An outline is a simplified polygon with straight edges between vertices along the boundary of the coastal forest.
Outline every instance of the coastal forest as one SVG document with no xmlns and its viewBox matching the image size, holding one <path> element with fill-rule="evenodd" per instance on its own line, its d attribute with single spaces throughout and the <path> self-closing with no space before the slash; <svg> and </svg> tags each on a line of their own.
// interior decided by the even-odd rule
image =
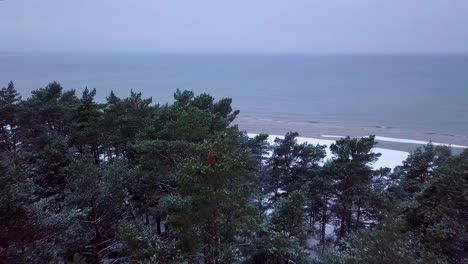
<svg viewBox="0 0 468 264">
<path fill-rule="evenodd" d="M 95 100 L 96 90 L 87 88 L 80 92 L 65 89 L 55 81 L 26 95 L 20 95 L 11 82 L 0 90 L 0 263 L 71 263 L 76 264 L 165 263 L 206 264 L 236 263 L 299 264 L 418 263 L 441 264 L 468 263 L 468 149 L 455 156 L 448 146 L 427 145 L 412 152 L 400 167 L 392 168 L 375 168 L 371 166 L 381 157 L 374 149 L 377 143 L 373 137 L 339 139 L 328 148 L 334 158 L 326 159 L 327 146 L 297 143 L 298 132 L 291 132 L 269 144 L 264 134 L 251 138 L 234 123 L 240 111 L 233 109 L 230 98 L 216 99 L 208 94 L 175 90 L 173 103 L 157 104 L 133 90 L 124 99 L 111 92 L 102 103 Z"/>
</svg>

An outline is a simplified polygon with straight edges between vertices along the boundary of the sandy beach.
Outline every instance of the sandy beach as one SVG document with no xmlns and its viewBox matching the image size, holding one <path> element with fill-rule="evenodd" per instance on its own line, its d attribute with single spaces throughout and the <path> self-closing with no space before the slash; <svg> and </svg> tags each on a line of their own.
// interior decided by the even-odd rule
<svg viewBox="0 0 468 264">
<path fill-rule="evenodd" d="M 383 167 L 394 168 L 402 163 L 408 156 L 411 151 L 430 142 L 437 146 L 446 145 L 450 145 L 454 154 L 459 153 L 468 146 L 468 137 L 460 135 L 450 135 L 432 134 L 415 131 L 407 129 L 384 127 L 371 127 L 343 126 L 331 124 L 319 123 L 293 122 L 263 118 L 245 118 L 239 117 L 236 122 L 240 129 L 248 132 L 251 137 L 261 133 L 269 134 L 268 142 L 273 145 L 275 138 L 283 138 L 284 134 L 291 131 L 296 131 L 301 135 L 297 139 L 298 143 L 302 143 L 306 142 L 314 145 L 318 144 L 327 146 L 327 156 L 325 160 L 333 157 L 328 147 L 340 138 L 347 136 L 356 137 L 362 137 L 372 135 L 376 135 L 376 139 L 378 144 L 374 151 L 382 154 L 378 161 L 371 165 L 376 169 Z"/>
<path fill-rule="evenodd" d="M 452 145 L 453 153 L 460 153 L 468 144 L 468 136 L 464 135 L 459 135 L 439 134 L 424 132 L 401 128 L 385 127 L 369 127 L 347 126 L 342 126 L 335 124 L 321 123 L 294 122 L 283 120 L 278 120 L 266 118 L 262 118 L 242 117 L 242 114 L 235 122 L 241 130 L 245 130 L 249 133 L 265 133 L 271 135 L 283 135 L 290 131 L 296 131 L 303 137 L 327 140 L 336 140 L 341 136 L 361 137 L 376 134 L 379 148 L 409 152 L 423 145 L 427 142 L 432 142 L 436 145 Z"/>
</svg>

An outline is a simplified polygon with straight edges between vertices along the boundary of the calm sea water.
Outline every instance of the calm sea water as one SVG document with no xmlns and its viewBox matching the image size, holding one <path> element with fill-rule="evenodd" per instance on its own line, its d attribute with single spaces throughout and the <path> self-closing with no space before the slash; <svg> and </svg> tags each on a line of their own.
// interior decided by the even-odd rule
<svg viewBox="0 0 468 264">
<path fill-rule="evenodd" d="M 359 126 L 385 126 L 412 129 L 433 133 L 468 135 L 468 56 L 456 55 L 413 55 L 291 56 L 223 56 L 138 54 L 134 55 L 70 54 L 0 54 L 0 85 L 5 85 L 12 79 L 24 97 L 29 96 L 30 91 L 45 86 L 48 82 L 56 80 L 66 88 L 81 90 L 86 86 L 98 89 L 97 100 L 104 100 L 111 90 L 122 96 L 128 95 L 130 89 L 141 92 L 146 97 L 153 97 L 153 101 L 162 103 L 172 101 L 172 95 L 176 88 L 192 90 L 196 92 L 207 92 L 217 97 L 231 97 L 243 117 L 257 117 L 311 123 L 318 122 Z"/>
</svg>

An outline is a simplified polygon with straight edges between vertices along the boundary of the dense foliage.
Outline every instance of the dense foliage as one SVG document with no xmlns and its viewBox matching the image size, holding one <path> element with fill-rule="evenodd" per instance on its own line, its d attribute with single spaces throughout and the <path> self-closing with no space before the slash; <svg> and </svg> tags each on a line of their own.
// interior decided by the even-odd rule
<svg viewBox="0 0 468 264">
<path fill-rule="evenodd" d="M 173 104 L 152 104 L 152 100 L 132 91 L 126 99 L 111 93 L 103 104 L 95 101 L 96 90 L 85 89 L 80 96 L 55 82 L 33 92 L 29 98 L 22 99 L 12 83 L 0 91 L 0 263 L 310 263 L 468 263 L 468 151 L 453 156 L 449 147 L 436 147 L 430 144 L 413 152 L 401 167 L 375 169 L 371 166 L 381 155 L 372 151 L 376 143 L 374 136 L 358 139 L 342 138 L 329 148 L 334 158 L 326 160 L 326 146 L 297 143 L 298 133 L 290 133 L 268 145 L 266 134 L 251 138 L 232 124 L 240 111 L 233 111 L 230 98 L 217 101 L 209 95 L 176 90 Z"/>
</svg>

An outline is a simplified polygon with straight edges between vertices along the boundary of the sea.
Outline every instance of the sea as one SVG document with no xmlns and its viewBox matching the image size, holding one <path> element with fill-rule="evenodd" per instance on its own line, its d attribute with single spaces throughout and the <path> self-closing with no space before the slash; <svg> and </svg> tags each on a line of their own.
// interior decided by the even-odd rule
<svg viewBox="0 0 468 264">
<path fill-rule="evenodd" d="M 233 99 L 233 106 L 241 111 L 240 118 L 251 123 L 263 122 L 265 127 L 271 122 L 333 126 L 361 128 L 396 129 L 400 131 L 416 131 L 420 134 L 452 136 L 459 142 L 468 142 L 468 55 L 254 55 L 175 55 L 147 53 L 121 54 L 75 53 L 0 53 L 0 86 L 6 86 L 11 79 L 24 98 L 30 97 L 30 91 L 46 86 L 49 82 L 57 81 L 66 89 L 75 89 L 79 94 L 84 87 L 97 89 L 96 101 L 104 101 L 111 91 L 122 97 L 128 96 L 131 90 L 142 93 L 143 97 L 153 97 L 153 102 L 162 104 L 173 101 L 173 94 L 176 89 L 191 90 L 197 94 L 205 92 L 219 98 L 228 97 Z"/>
</svg>

